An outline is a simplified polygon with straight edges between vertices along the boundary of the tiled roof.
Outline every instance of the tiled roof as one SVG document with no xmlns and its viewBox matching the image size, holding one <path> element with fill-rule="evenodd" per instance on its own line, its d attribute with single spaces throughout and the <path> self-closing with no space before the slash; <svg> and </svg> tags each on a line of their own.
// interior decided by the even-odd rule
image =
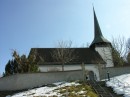
<svg viewBox="0 0 130 97">
<path fill-rule="evenodd" d="M 103 64 L 105 63 L 101 57 L 98 53 L 98 52 L 95 51 L 89 48 L 64 48 L 67 49 L 73 50 L 73 53 L 75 57 L 76 55 L 75 59 L 74 59 L 70 62 L 65 64 L 81 64 L 83 62 L 86 64 Z M 44 64 L 48 65 L 51 64 L 49 65 L 54 64 L 62 64 L 56 60 L 52 57 L 52 55 L 54 51 L 55 50 L 58 48 L 32 48 L 30 52 L 31 53 L 34 51 L 38 52 L 37 53 L 36 55 L 37 61 L 39 64 L 40 65 L 44 65 Z"/>
</svg>

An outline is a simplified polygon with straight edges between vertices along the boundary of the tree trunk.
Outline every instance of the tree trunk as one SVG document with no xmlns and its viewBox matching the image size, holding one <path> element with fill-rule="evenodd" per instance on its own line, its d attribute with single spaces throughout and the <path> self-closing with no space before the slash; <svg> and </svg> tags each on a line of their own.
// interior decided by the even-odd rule
<svg viewBox="0 0 130 97">
<path fill-rule="evenodd" d="M 62 71 L 64 71 L 64 63 L 62 63 Z"/>
</svg>

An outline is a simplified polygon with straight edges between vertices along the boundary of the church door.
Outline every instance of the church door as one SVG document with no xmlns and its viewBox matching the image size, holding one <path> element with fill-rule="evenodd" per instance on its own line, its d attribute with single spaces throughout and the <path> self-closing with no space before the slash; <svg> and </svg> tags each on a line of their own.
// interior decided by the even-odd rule
<svg viewBox="0 0 130 97">
<path fill-rule="evenodd" d="M 94 72 L 93 71 L 89 71 L 89 79 L 91 80 L 95 80 L 94 76 Z"/>
</svg>

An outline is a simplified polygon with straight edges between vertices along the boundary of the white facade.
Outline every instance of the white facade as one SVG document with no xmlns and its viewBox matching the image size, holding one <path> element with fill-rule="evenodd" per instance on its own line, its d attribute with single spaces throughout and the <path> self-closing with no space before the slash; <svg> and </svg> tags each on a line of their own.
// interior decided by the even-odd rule
<svg viewBox="0 0 130 97">
<path fill-rule="evenodd" d="M 45 72 L 54 71 L 62 71 L 62 65 L 40 65 L 39 68 L 41 72 Z M 98 65 L 96 64 L 97 65 L 93 64 L 87 64 L 85 65 L 85 69 L 87 72 L 88 74 L 90 70 L 91 71 L 93 72 L 95 76 L 98 81 L 100 80 L 99 69 Z M 75 70 L 81 70 L 82 68 L 80 64 L 75 64 L 77 65 L 64 65 L 64 71 Z M 86 75 L 88 75 L 87 73 Z"/>
<path fill-rule="evenodd" d="M 112 55 L 112 51 L 111 47 L 109 47 L 103 46 L 105 47 L 101 46 L 103 47 L 95 47 L 95 50 L 99 53 L 102 58 L 106 63 L 106 67 L 113 67 L 114 66 L 113 61 Z"/>
</svg>

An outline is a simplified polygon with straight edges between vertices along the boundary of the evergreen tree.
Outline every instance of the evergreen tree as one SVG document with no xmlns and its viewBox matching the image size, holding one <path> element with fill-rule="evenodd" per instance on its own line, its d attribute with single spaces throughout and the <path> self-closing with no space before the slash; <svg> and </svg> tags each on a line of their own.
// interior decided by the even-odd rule
<svg viewBox="0 0 130 97">
<path fill-rule="evenodd" d="M 125 63 L 127 53 L 126 42 L 125 38 L 123 37 L 118 36 L 120 37 L 116 38 L 113 38 L 112 41 L 112 52 L 113 58 L 114 66 L 123 66 L 126 62 Z"/>
<path fill-rule="evenodd" d="M 32 52 L 28 58 L 27 63 L 28 61 L 28 71 L 31 72 L 39 72 L 37 62 L 36 64 L 36 59 L 35 52 L 33 52 L 33 54 Z"/>
<path fill-rule="evenodd" d="M 128 63 L 130 66 L 130 53 L 128 53 L 127 58 Z"/>
<path fill-rule="evenodd" d="M 15 50 L 13 53 L 14 60 L 13 58 L 13 60 L 9 60 L 7 64 L 6 65 L 5 70 L 5 74 L 3 75 L 7 76 L 5 75 L 10 75 L 18 73 L 22 73 L 33 72 L 38 72 L 38 66 L 36 62 L 36 60 L 35 53 L 32 53 L 29 57 L 25 57 L 27 56 L 23 54 L 21 57 Z"/>
<path fill-rule="evenodd" d="M 14 69 L 13 68 L 14 72 L 15 73 L 20 73 L 20 68 L 17 66 L 19 66 L 16 60 L 14 59 L 13 63 L 14 67 L 13 65 Z"/>
<path fill-rule="evenodd" d="M 16 67 L 18 68 L 18 72 L 20 73 L 33 72 L 38 72 L 38 67 L 36 61 L 35 53 L 32 53 L 29 57 L 25 57 L 27 56 L 23 54 L 21 57 L 15 50 L 13 53 L 14 60 L 15 60 L 17 64 Z M 17 67 L 17 65 L 18 65 L 18 66 Z"/>
<path fill-rule="evenodd" d="M 11 64 L 12 62 L 11 63 L 10 59 L 6 65 L 5 70 L 5 75 L 9 75 L 13 74 L 13 68 Z"/>
<path fill-rule="evenodd" d="M 7 76 L 5 74 L 5 72 L 3 72 L 2 77 L 3 77 Z"/>
<path fill-rule="evenodd" d="M 125 62 L 123 58 L 121 57 L 119 53 L 116 49 L 112 48 L 112 53 L 114 66 L 123 66 L 123 65 Z"/>
</svg>

